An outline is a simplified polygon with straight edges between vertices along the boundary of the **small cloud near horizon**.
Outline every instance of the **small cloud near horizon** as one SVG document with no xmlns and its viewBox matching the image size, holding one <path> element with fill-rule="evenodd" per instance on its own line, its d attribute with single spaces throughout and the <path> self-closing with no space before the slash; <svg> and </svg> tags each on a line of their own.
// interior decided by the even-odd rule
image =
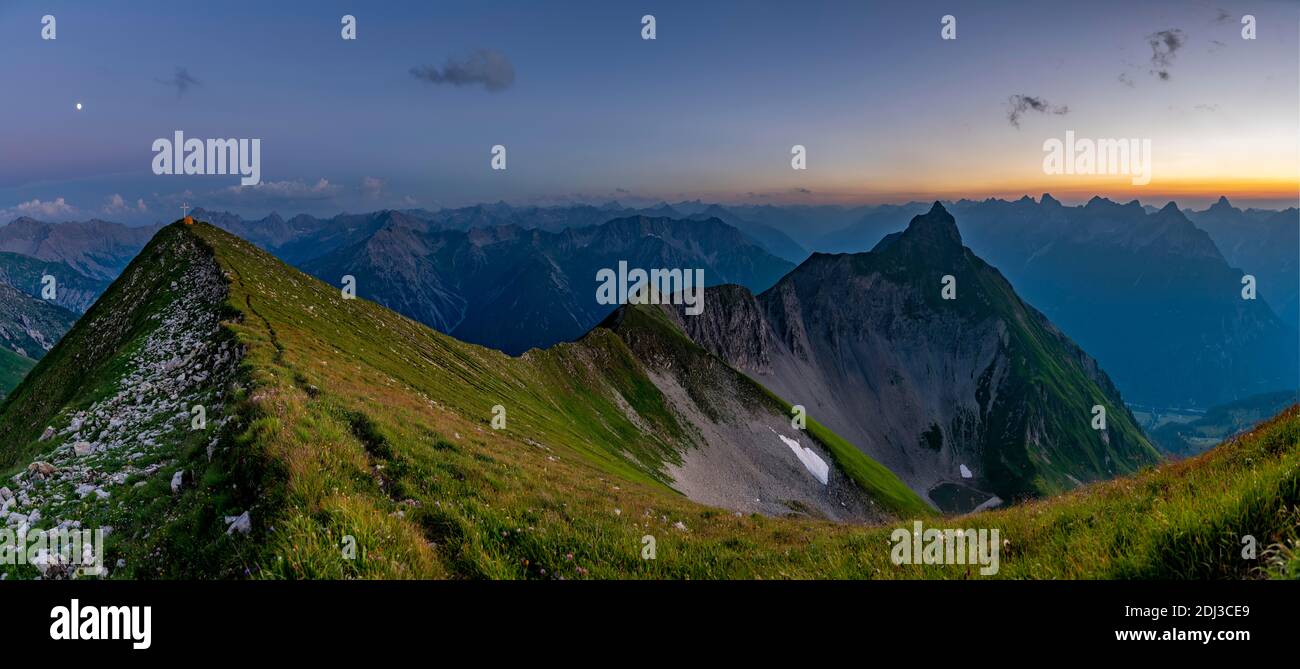
<svg viewBox="0 0 1300 669">
<path fill-rule="evenodd" d="M 120 194 L 113 194 L 108 198 L 106 203 L 102 208 L 103 213 L 107 215 L 132 214 L 143 214 L 149 212 L 149 208 L 142 198 L 138 198 L 134 205 L 128 204 Z"/>
<path fill-rule="evenodd" d="M 38 198 L 23 202 L 11 208 L 5 209 L 0 209 L 0 221 L 7 223 L 13 219 L 25 216 L 42 220 L 60 218 L 68 220 L 80 214 L 78 209 L 66 201 L 64 197 L 59 197 L 51 201 L 43 201 Z"/>
</svg>

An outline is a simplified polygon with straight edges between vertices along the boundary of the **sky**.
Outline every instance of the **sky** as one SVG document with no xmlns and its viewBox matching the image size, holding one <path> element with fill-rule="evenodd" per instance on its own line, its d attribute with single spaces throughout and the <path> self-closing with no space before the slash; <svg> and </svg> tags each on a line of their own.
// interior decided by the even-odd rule
<svg viewBox="0 0 1300 669">
<path fill-rule="evenodd" d="M 626 2 L 621 0 L 385 2 L 77 2 L 6 0 L 0 9 L 0 224 L 22 214 L 53 221 L 101 217 L 135 224 L 176 219 L 182 203 L 252 215 L 449 207 L 502 200 L 520 205 L 610 201 L 634 204 L 697 198 L 728 203 L 867 203 L 1052 194 L 1069 204 L 1097 195 L 1200 207 L 1224 194 L 1241 206 L 1294 206 L 1300 187 L 1300 3 L 1294 2 L 879 2 Z M 153 143 L 180 130 L 189 138 L 260 138 L 261 184 L 240 187 L 238 175 L 155 175 Z M 1043 143 L 1069 131 L 1082 138 L 1150 140 L 1151 181 L 1137 186 L 1128 175 L 1045 174 Z M 357 40 L 341 39 L 341 16 L 357 19 Z M 507 170 L 491 169 L 494 145 L 506 146 Z M 806 147 L 807 170 L 790 168 L 794 145 Z M 55 16 L 56 39 L 42 40 L 42 16 Z M 956 39 L 941 39 L 943 16 L 956 17 Z M 1242 39 L 1244 14 L 1255 16 L 1256 40 Z M 655 40 L 641 39 L 645 14 L 655 16 Z"/>
</svg>

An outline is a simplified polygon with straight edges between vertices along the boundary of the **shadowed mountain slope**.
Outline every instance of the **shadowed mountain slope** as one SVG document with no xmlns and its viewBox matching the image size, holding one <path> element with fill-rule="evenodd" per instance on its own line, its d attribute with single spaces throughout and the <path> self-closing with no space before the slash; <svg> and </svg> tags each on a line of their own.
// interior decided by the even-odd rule
<svg viewBox="0 0 1300 669">
<path fill-rule="evenodd" d="M 978 505 L 1058 493 L 1086 482 L 1130 473 L 1159 459 L 1098 364 L 1017 295 L 1001 274 L 963 246 L 954 219 L 937 202 L 928 214 L 915 217 L 904 232 L 887 237 L 869 254 L 815 255 L 757 298 L 741 287 L 723 287 L 707 291 L 704 316 L 692 318 L 675 309 L 677 323 L 696 341 L 789 401 L 804 405 L 811 414 L 895 472 L 944 510 L 968 510 Z M 1106 429 L 1092 430 L 1093 406 L 1106 408 Z M 954 278 L 955 299 L 943 299 L 944 276 Z"/>
</svg>

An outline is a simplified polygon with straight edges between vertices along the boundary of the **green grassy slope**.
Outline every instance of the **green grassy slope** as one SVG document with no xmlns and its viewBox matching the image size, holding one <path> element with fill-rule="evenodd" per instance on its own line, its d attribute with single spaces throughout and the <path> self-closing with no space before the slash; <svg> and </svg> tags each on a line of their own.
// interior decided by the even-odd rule
<svg viewBox="0 0 1300 669">
<path fill-rule="evenodd" d="M 36 363 L 30 359 L 16 354 L 4 348 L 0 348 L 0 401 L 4 398 L 21 380 Z"/>
<path fill-rule="evenodd" d="M 743 516 L 693 503 L 665 487 L 656 465 L 674 459 L 681 429 L 643 373 L 641 346 L 667 346 L 669 358 L 691 350 L 651 333 L 659 325 L 642 322 L 642 340 L 626 329 L 598 328 L 583 340 L 516 358 L 457 342 L 363 300 L 342 300 L 338 290 L 290 269 L 249 244 L 207 225 L 167 227 L 86 318 L 122 335 L 110 350 L 99 350 L 89 327 L 76 326 L 0 409 L 0 459 L 9 475 L 39 450 L 39 426 L 58 421 L 63 405 L 80 406 L 123 361 L 122 353 L 150 329 L 149 311 L 168 298 L 175 246 L 201 240 L 230 281 L 224 327 L 245 349 L 215 458 L 208 463 L 199 444 L 182 445 L 175 461 L 194 473 L 194 483 L 175 499 L 167 493 L 164 469 L 122 501 L 151 512 L 111 518 L 120 538 L 108 555 L 127 554 L 129 567 L 117 576 L 239 576 L 278 578 L 970 578 L 979 573 L 969 566 L 899 566 L 891 563 L 889 537 L 895 526 L 856 527 L 815 520 Z M 926 521 L 928 527 L 997 528 L 1006 542 L 999 577 L 1242 577 L 1284 573 L 1300 507 L 1300 413 L 1296 409 L 1201 457 L 998 512 Z M 252 533 L 226 537 L 219 517 L 251 507 Z M 1267 548 L 1267 560 L 1240 560 L 1240 535 L 1252 534 Z M 507 429 L 491 429 L 492 406 L 507 408 Z M 641 558 L 646 536 L 656 543 L 656 560 Z M 355 541 L 355 560 L 343 553 Z"/>
</svg>

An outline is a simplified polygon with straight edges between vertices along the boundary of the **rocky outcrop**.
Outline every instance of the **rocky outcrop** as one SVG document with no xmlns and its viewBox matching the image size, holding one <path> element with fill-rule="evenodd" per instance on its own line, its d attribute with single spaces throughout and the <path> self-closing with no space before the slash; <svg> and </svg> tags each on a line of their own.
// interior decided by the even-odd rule
<svg viewBox="0 0 1300 669">
<path fill-rule="evenodd" d="M 158 476 L 176 492 L 181 492 L 182 473 L 176 465 L 180 446 L 194 430 L 194 406 L 203 406 L 203 439 L 215 448 L 227 419 L 223 411 L 242 352 L 230 337 L 221 336 L 219 310 L 227 291 L 225 280 L 210 257 L 191 241 L 169 260 L 190 265 L 180 279 L 167 286 L 174 298 L 148 318 L 148 331 L 122 371 L 99 400 L 80 410 L 61 412 L 37 441 L 40 449 L 33 462 L 13 477 L 0 497 L 0 514 L 14 531 L 42 533 L 55 528 L 81 528 L 111 515 L 119 491 L 129 486 L 140 487 Z M 54 555 L 40 565 L 40 574 L 45 578 L 72 575 Z M 124 565 L 108 559 L 105 564 Z"/>
</svg>

